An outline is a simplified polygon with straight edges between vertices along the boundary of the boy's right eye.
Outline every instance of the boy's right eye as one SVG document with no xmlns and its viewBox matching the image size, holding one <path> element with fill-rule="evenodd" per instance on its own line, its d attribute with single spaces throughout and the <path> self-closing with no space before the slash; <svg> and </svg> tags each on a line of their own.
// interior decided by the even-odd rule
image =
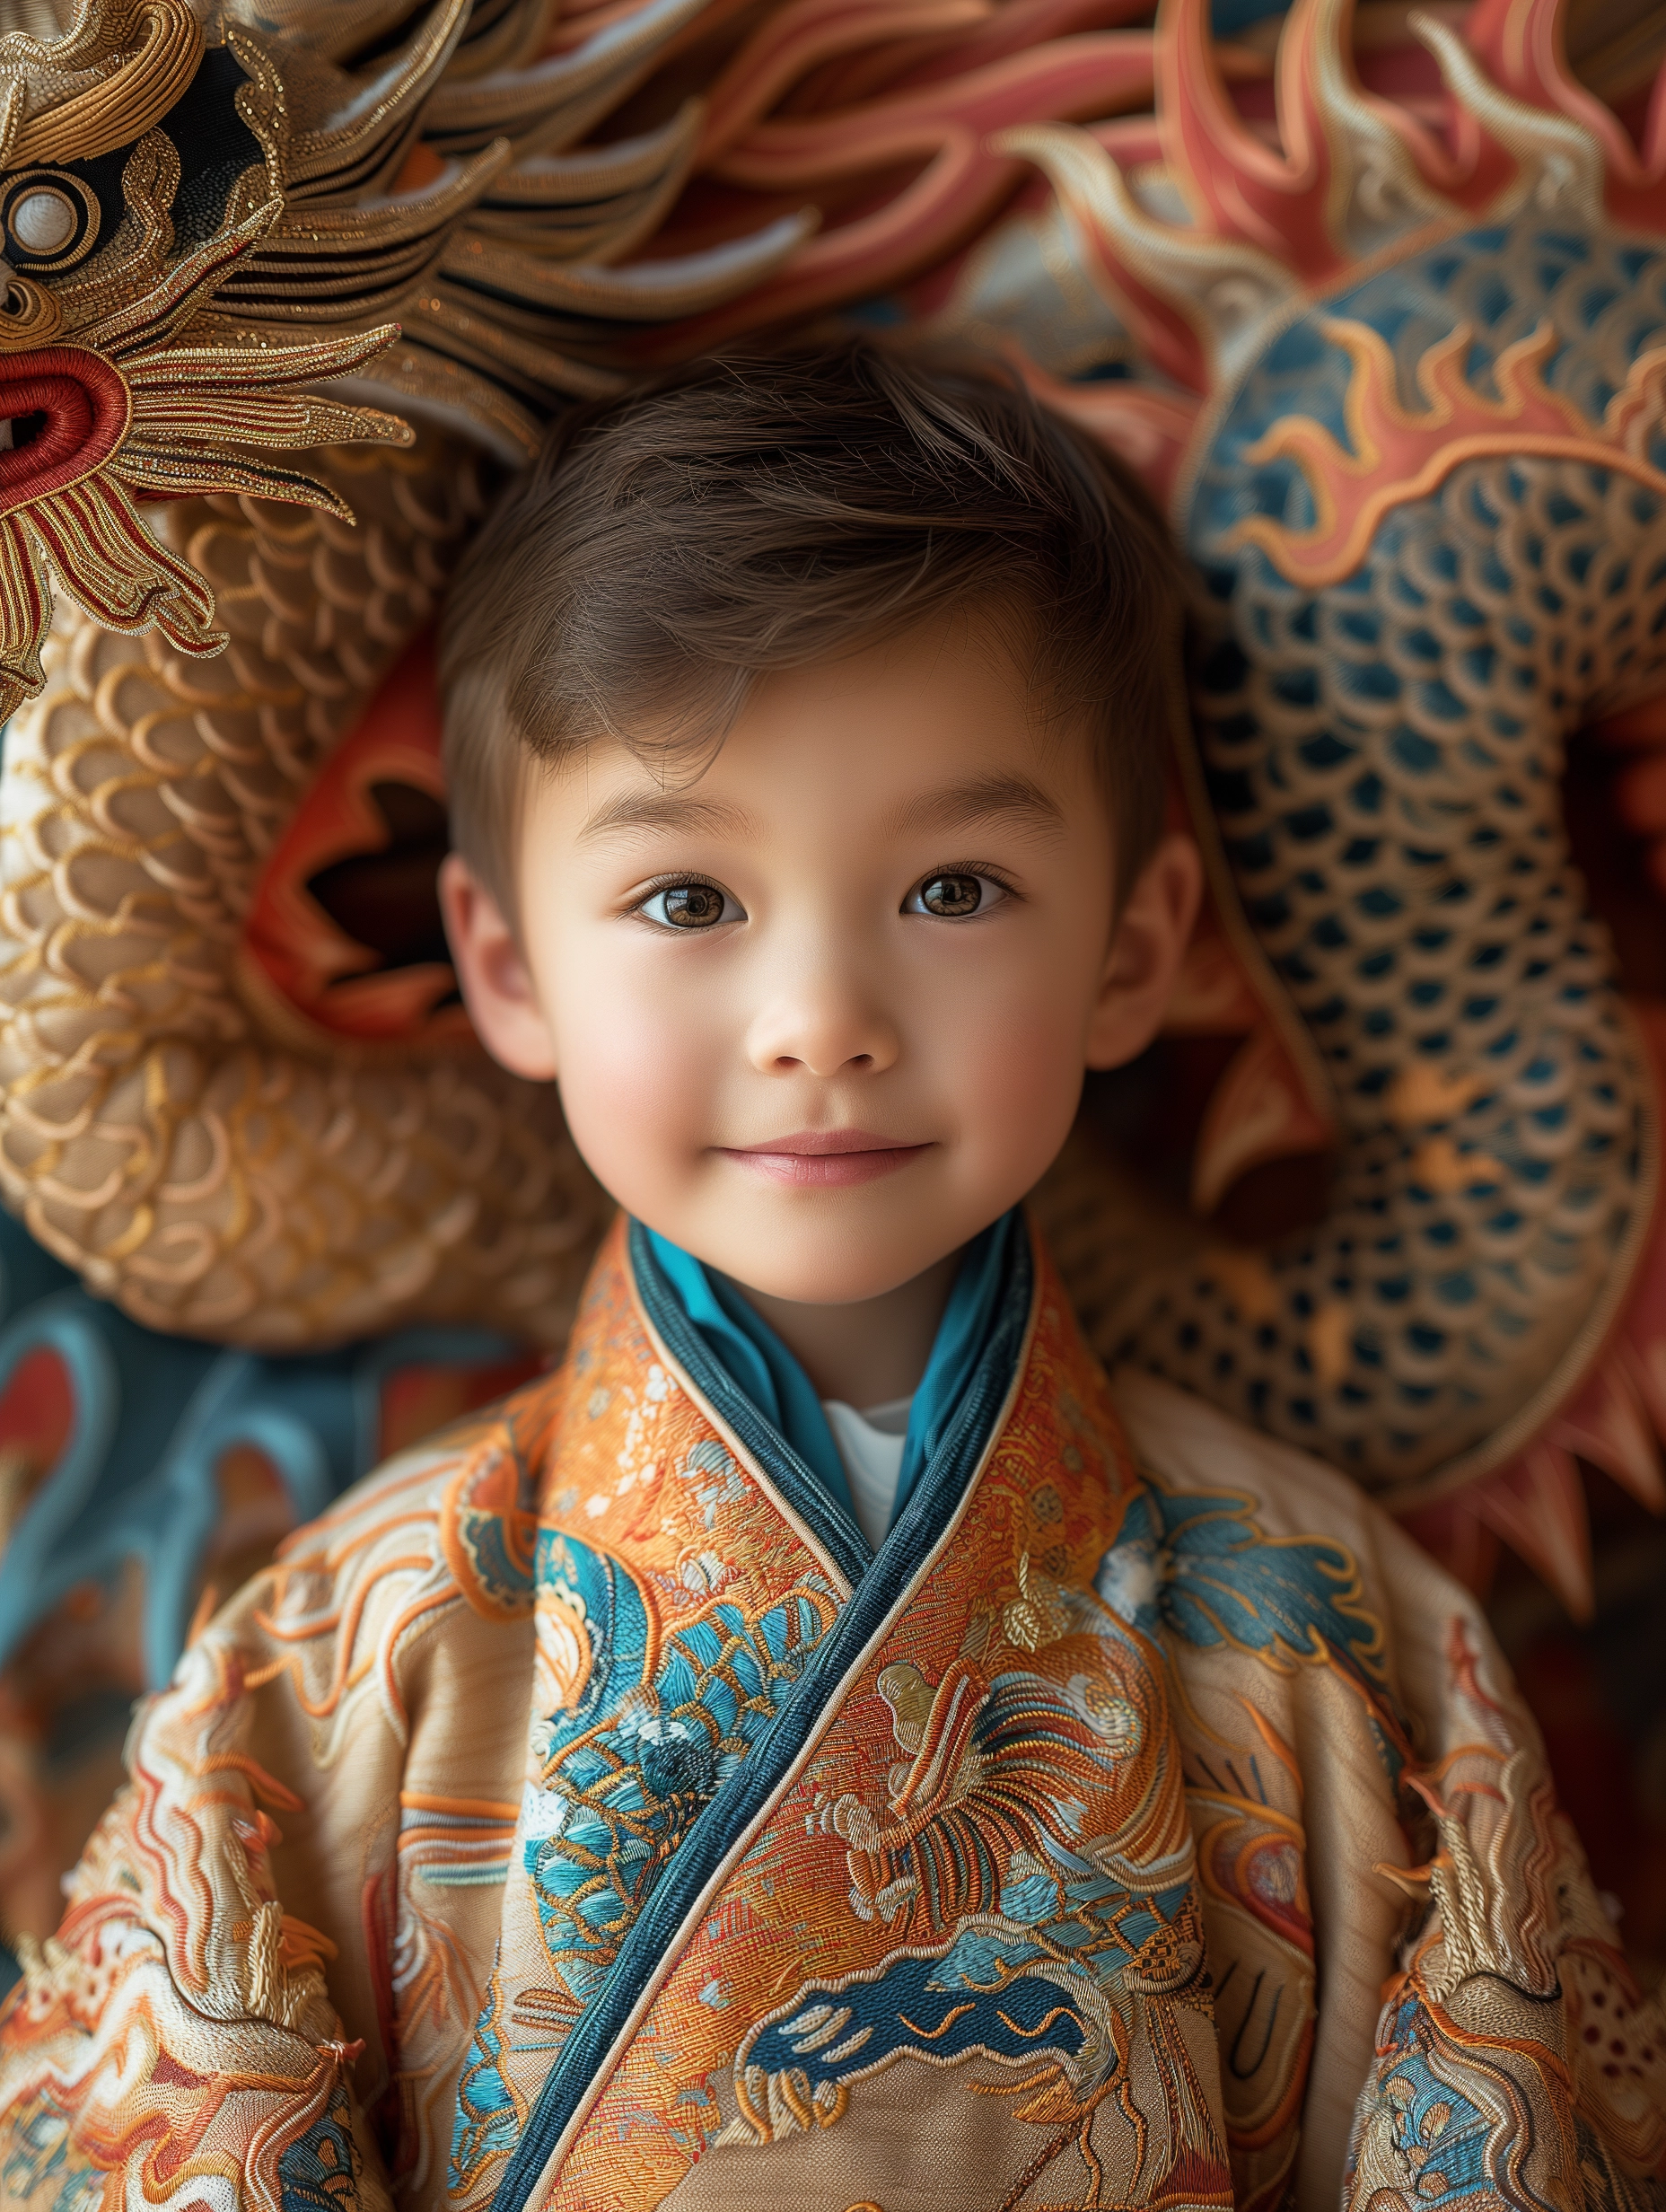
<svg viewBox="0 0 1666 2212">
<path fill-rule="evenodd" d="M 745 919 L 743 909 L 726 893 L 710 882 L 696 881 L 666 884 L 652 894 L 634 910 L 644 918 L 655 925 L 688 932 L 710 929 L 721 923 Z"/>
</svg>

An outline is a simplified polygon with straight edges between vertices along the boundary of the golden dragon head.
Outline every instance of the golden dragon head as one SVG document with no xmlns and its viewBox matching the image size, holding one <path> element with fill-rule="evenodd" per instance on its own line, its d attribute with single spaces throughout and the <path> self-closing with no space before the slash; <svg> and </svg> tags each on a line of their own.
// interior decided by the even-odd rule
<svg viewBox="0 0 1666 2212">
<path fill-rule="evenodd" d="M 687 315 L 756 280 L 805 235 L 804 218 L 780 219 L 725 252 L 614 276 L 610 265 L 654 226 L 693 158 L 698 102 L 639 138 L 568 154 L 707 0 L 651 0 L 626 20 L 561 42 L 551 0 L 349 0 L 338 6 L 205 0 L 79 0 L 67 24 L 35 0 L 36 26 L 0 36 L 0 718 L 39 688 L 54 580 L 108 630 L 156 629 L 187 655 L 213 654 L 224 645 L 206 581 L 147 528 L 134 502 L 220 493 L 259 495 L 351 516 L 339 494 L 292 465 L 296 451 L 358 442 L 409 444 L 406 423 L 359 401 L 391 383 L 404 413 L 443 420 L 512 461 L 525 459 L 552 404 L 617 387 L 592 341 L 612 325 Z M 350 403 L 316 391 L 344 376 L 359 382 Z"/>
<path fill-rule="evenodd" d="M 288 463 L 294 450 L 360 439 L 404 444 L 412 434 L 393 417 L 316 397 L 308 388 L 365 365 L 396 334 L 390 327 L 283 341 L 215 301 L 256 268 L 283 215 L 292 127 L 278 74 L 253 38 L 230 26 L 208 35 L 186 0 L 88 1 L 56 40 L 17 30 L 0 37 L 0 224 L 4 229 L 0 360 L 0 709 L 8 713 L 43 681 L 39 651 L 51 615 L 53 578 L 109 629 L 158 628 L 186 654 L 211 654 L 224 645 L 206 583 L 145 527 L 135 498 L 249 491 L 346 512 L 336 495 Z"/>
</svg>

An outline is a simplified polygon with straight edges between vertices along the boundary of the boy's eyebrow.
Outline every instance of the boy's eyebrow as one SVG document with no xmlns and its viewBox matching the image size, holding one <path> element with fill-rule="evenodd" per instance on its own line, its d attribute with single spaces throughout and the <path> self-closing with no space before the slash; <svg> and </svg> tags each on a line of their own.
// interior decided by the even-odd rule
<svg viewBox="0 0 1666 2212">
<path fill-rule="evenodd" d="M 578 834 L 581 841 L 587 842 L 633 830 L 678 830 L 741 837 L 751 827 L 742 809 L 727 803 L 703 798 L 687 792 L 666 791 L 621 793 L 601 806 L 584 822 Z"/>
<path fill-rule="evenodd" d="M 949 830 L 1006 819 L 1018 826 L 1053 831 L 1064 826 L 1064 813 L 1056 801 L 1027 776 L 996 772 L 918 795 L 899 810 L 899 829 Z M 598 841 L 622 833 L 670 830 L 739 837 L 746 835 L 753 826 L 744 810 L 732 803 L 673 790 L 621 793 L 598 808 L 578 832 L 582 842 Z"/>
<path fill-rule="evenodd" d="M 1063 810 L 1036 782 L 1020 774 L 993 773 L 916 797 L 901 810 L 899 826 L 906 830 L 925 829 L 945 830 L 1007 819 L 1016 825 L 1051 830 L 1065 827 Z"/>
</svg>

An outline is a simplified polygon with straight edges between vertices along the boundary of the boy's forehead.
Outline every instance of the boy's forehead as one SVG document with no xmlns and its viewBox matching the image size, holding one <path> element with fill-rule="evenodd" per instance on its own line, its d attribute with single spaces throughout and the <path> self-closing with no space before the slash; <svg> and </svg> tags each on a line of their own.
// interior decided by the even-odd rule
<svg viewBox="0 0 1666 2212">
<path fill-rule="evenodd" d="M 996 821 L 1034 835 L 1057 830 L 1098 782 L 1083 733 L 1039 727 L 1029 689 L 1010 665 L 999 669 L 986 640 L 932 629 L 833 663 L 775 671 L 758 680 L 729 733 L 715 741 L 627 742 L 610 737 L 583 746 L 548 782 L 568 834 L 589 846 L 664 833 L 741 838 L 810 821 L 861 821 L 884 831 L 944 830 Z"/>
</svg>

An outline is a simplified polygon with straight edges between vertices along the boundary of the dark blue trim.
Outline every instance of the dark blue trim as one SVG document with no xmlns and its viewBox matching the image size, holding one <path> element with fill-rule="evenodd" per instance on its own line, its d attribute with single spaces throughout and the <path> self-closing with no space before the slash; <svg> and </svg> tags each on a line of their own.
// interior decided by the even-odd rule
<svg viewBox="0 0 1666 2212">
<path fill-rule="evenodd" d="M 965 1249 L 924 1375 L 913 1397 L 891 1519 L 895 1523 L 934 1453 L 986 1350 L 1011 1273 L 1013 1247 L 1028 1240 L 1023 1207 L 1016 1205 L 972 1240 Z"/>
<path fill-rule="evenodd" d="M 543 2169 L 694 1905 L 710 1883 L 736 1836 L 745 1831 L 767 1805 L 800 1755 L 838 1683 L 885 1622 L 933 1551 L 979 1463 L 1013 1383 L 1029 1327 L 1036 1284 L 1028 1234 L 1014 1237 L 1011 1273 L 988 1349 L 945 1435 L 872 1564 L 855 1579 L 853 1594 L 741 1765 L 720 1786 L 680 1845 L 620 1944 L 605 1988 L 578 2017 L 553 2064 L 492 2200 L 492 2212 L 523 2212 Z M 706 1384 L 715 1363 L 698 1341 L 687 1370 L 776 1486 L 820 1532 L 836 1509 L 821 1487 L 726 1381 L 728 1398 Z M 639 1294 L 671 1356 L 680 1363 L 692 1330 L 678 1313 L 676 1330 L 666 1328 L 640 1256 L 647 1241 L 633 1223 L 629 1249 Z M 736 1400 L 748 1414 L 744 1426 L 731 1409 Z"/>
</svg>

